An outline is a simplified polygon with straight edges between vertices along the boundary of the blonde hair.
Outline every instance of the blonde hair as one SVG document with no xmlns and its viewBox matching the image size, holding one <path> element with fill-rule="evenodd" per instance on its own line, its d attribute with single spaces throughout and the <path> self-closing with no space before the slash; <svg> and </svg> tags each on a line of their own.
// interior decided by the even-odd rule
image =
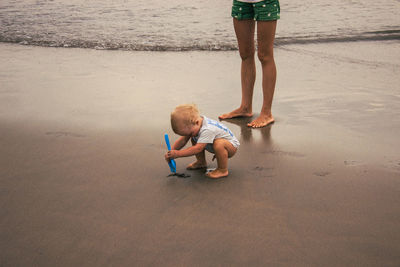
<svg viewBox="0 0 400 267">
<path fill-rule="evenodd" d="M 171 114 L 171 125 L 174 132 L 176 133 L 178 129 L 178 124 L 182 125 L 189 126 L 189 127 L 195 124 L 197 119 L 199 119 L 200 116 L 199 111 L 196 105 L 194 104 L 182 104 L 184 105 L 179 105 L 175 108 Z"/>
</svg>

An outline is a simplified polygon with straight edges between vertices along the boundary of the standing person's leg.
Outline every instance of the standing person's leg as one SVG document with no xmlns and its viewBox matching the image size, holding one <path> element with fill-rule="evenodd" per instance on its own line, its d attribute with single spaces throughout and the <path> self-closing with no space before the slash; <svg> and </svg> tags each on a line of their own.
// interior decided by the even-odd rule
<svg viewBox="0 0 400 267">
<path fill-rule="evenodd" d="M 272 102 L 274 93 L 276 80 L 276 69 L 273 52 L 275 35 L 277 21 L 276 20 L 272 21 L 257 21 L 257 33 L 258 53 L 258 57 L 261 63 L 262 67 L 262 77 L 263 99 L 263 105 L 260 114 L 260 116 L 247 125 L 254 128 L 264 127 L 269 124 L 274 122 L 271 110 L 272 106 Z"/>
<path fill-rule="evenodd" d="M 252 104 L 253 92 L 256 74 L 255 60 L 254 57 L 255 51 L 254 42 L 255 22 L 253 19 L 243 20 L 239 20 L 234 18 L 233 21 L 235 31 L 238 43 L 240 56 L 242 60 L 241 67 L 241 77 L 242 97 L 241 104 L 239 108 L 223 115 L 219 116 L 220 119 L 225 119 L 237 117 L 252 117 Z"/>
</svg>

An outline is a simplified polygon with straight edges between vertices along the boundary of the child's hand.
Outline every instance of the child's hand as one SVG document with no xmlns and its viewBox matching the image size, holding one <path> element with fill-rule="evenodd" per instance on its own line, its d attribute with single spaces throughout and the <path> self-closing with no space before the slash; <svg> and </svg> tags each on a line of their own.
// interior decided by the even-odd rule
<svg viewBox="0 0 400 267">
<path fill-rule="evenodd" d="M 165 159 L 168 161 L 171 161 L 169 160 L 174 159 L 178 157 L 178 151 L 176 150 L 172 150 L 168 151 L 165 155 Z"/>
</svg>

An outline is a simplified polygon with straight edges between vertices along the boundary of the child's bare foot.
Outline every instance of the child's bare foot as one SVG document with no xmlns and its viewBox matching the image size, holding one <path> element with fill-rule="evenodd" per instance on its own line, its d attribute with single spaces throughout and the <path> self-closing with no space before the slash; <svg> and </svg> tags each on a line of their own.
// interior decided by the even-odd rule
<svg viewBox="0 0 400 267">
<path fill-rule="evenodd" d="M 246 109 L 242 108 L 237 108 L 239 109 L 233 110 L 233 111 L 229 113 L 223 114 L 220 117 L 219 115 L 219 119 L 223 120 L 224 119 L 228 119 L 240 117 L 252 117 L 253 115 L 254 114 L 250 111 Z"/>
<path fill-rule="evenodd" d="M 247 124 L 248 127 L 257 128 L 265 127 L 266 126 L 270 124 L 274 123 L 274 117 L 273 119 L 272 115 L 261 115 L 260 113 L 260 116 L 251 122 Z"/>
<path fill-rule="evenodd" d="M 228 174 L 229 174 L 227 169 L 218 169 L 218 168 L 210 172 L 206 173 L 206 176 L 210 178 L 216 179 L 228 176 Z"/>
<path fill-rule="evenodd" d="M 187 166 L 187 170 L 192 170 L 203 169 L 207 167 L 207 166 L 206 162 L 200 161 L 196 161 L 192 163 Z"/>
</svg>

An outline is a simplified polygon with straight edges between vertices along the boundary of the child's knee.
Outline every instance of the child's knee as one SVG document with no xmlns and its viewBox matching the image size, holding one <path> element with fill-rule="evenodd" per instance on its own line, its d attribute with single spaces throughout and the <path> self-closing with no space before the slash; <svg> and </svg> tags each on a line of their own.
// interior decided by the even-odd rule
<svg viewBox="0 0 400 267">
<path fill-rule="evenodd" d="M 236 152 L 237 150 L 228 140 L 224 139 L 216 139 L 213 144 L 213 148 L 216 154 L 221 153 L 227 153 L 227 155 L 229 158 L 233 156 Z"/>
<path fill-rule="evenodd" d="M 213 143 L 213 147 L 214 151 L 220 150 L 225 148 L 225 142 L 223 142 L 228 140 L 222 139 L 215 139 Z"/>
</svg>

